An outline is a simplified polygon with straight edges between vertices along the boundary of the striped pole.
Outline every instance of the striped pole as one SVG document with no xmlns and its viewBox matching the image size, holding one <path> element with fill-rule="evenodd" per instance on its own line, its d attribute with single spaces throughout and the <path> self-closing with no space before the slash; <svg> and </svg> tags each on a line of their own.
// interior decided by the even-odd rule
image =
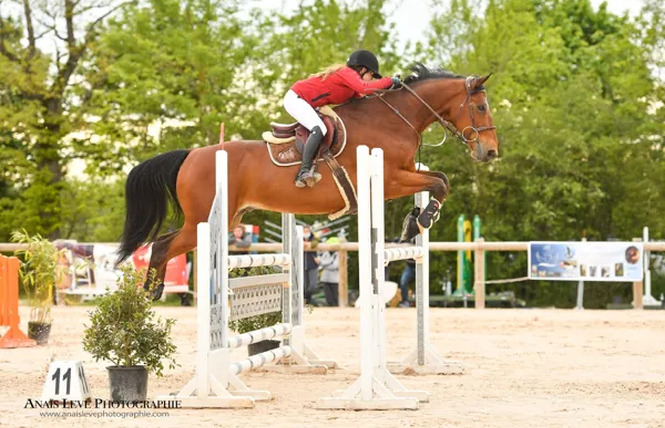
<svg viewBox="0 0 665 428">
<path fill-rule="evenodd" d="M 281 347 L 252 356 L 240 361 L 234 362 L 229 365 L 229 374 L 237 375 L 243 372 L 266 365 L 274 361 L 292 355 L 292 348 L 289 346 L 281 346 Z"/>
</svg>

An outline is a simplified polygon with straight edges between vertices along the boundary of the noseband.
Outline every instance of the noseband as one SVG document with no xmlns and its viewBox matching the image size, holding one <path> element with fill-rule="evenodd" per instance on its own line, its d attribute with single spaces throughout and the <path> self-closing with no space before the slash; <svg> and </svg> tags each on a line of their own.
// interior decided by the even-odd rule
<svg viewBox="0 0 665 428">
<path fill-rule="evenodd" d="M 462 111 L 466 103 L 469 107 L 469 115 L 472 125 L 465 127 L 461 132 L 449 121 L 445 119 L 438 113 L 411 88 L 407 85 L 403 83 L 402 87 L 409 92 L 426 107 L 428 108 L 442 126 L 460 140 L 463 144 L 467 144 L 478 141 L 479 134 L 484 131 L 496 129 L 496 126 L 477 127 L 475 123 L 475 119 L 473 110 L 473 106 L 470 102 L 471 96 L 479 92 L 485 92 L 484 86 L 480 86 L 479 88 L 471 89 L 471 83 L 474 77 L 467 77 L 465 83 L 465 87 L 467 95 L 464 101 L 461 103 L 455 119 L 457 119 Z M 399 117 L 409 125 L 419 137 L 419 146 L 422 145 L 422 135 L 416 129 L 399 111 L 380 96 L 378 98 L 385 104 Z M 444 138 L 437 146 L 443 144 L 446 139 L 446 135 Z M 470 129 L 472 138 L 466 136 Z"/>
</svg>

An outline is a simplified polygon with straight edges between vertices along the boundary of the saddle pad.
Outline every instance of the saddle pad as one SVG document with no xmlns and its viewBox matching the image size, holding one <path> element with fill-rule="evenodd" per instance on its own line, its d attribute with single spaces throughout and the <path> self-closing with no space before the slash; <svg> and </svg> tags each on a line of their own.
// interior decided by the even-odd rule
<svg viewBox="0 0 665 428">
<path fill-rule="evenodd" d="M 266 142 L 267 149 L 272 162 L 278 166 L 288 166 L 299 165 L 302 160 L 302 156 L 296 147 L 295 136 L 287 139 L 277 139 L 281 141 L 273 142 L 275 138 L 271 133 L 267 132 L 262 136 Z M 333 142 L 330 149 L 334 157 L 339 156 L 343 151 L 345 147 L 347 139 L 345 126 L 342 120 L 335 114 L 335 126 L 337 138 Z M 322 160 L 319 156 L 318 161 Z M 333 114 L 335 113 L 330 109 Z"/>
</svg>

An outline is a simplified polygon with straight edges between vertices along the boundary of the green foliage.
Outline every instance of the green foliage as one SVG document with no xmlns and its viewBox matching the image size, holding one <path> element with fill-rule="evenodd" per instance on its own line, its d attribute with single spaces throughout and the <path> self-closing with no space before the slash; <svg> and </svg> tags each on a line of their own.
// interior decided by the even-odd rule
<svg viewBox="0 0 665 428">
<path fill-rule="evenodd" d="M 152 309 L 152 300 L 149 293 L 142 288 L 143 276 L 140 272 L 136 272 L 131 266 L 125 265 L 122 270 L 122 276 L 118 281 L 118 290 L 100 297 L 98 307 L 90 314 L 90 325 L 84 330 L 83 348 L 92 355 L 95 361 L 104 360 L 110 361 L 117 366 L 131 366 L 144 365 L 147 370 L 161 376 L 164 368 L 164 360 L 168 361 L 168 368 L 172 369 L 176 367 L 174 356 L 176 348 L 170 336 L 175 320 L 171 319 L 161 320 Z M 160 283 L 156 278 L 156 269 L 149 273 L 151 283 L 156 286 Z"/>
<path fill-rule="evenodd" d="M 256 330 L 267 327 L 270 327 L 281 322 L 282 322 L 282 313 L 281 312 L 275 312 L 253 316 L 238 320 L 231 321 L 229 324 L 230 329 L 240 334 Z"/>
<path fill-rule="evenodd" d="M 589 0 L 549 0 L 433 1 L 426 43 L 401 51 L 390 21 L 391 3 L 385 0 L 353 2 L 330 0 L 307 1 L 289 13 L 266 12 L 236 0 L 152 0 L 127 5 L 99 22 L 89 34 L 75 32 L 76 43 L 61 47 L 62 56 L 49 55 L 30 44 L 24 14 L 13 16 L 2 9 L 0 31 L 4 51 L 0 51 L 0 212 L 0 242 L 21 226 L 49 237 L 112 241 L 119 237 L 123 216 L 122 187 L 127 169 L 139 161 L 171 149 L 216 144 L 220 122 L 225 121 L 227 139 L 257 139 L 271 120 L 290 121 L 280 101 L 292 83 L 333 63 L 342 63 L 353 49 L 366 48 L 377 52 L 383 73 L 392 73 L 416 60 L 466 74 L 495 73 L 488 83 L 488 96 L 500 140 L 500 159 L 490 164 L 473 164 L 465 148 L 452 141 L 438 149 L 423 149 L 419 160 L 449 176 L 452 186 L 441 220 L 432 231 L 432 240 L 456 240 L 456 217 L 461 213 L 482 216 L 486 240 L 581 239 L 632 239 L 647 224 L 654 239 L 664 239 L 665 175 L 663 152 L 665 129 L 664 86 L 665 7 L 662 1 L 646 0 L 639 17 L 617 16 L 602 6 L 594 8 Z M 488 253 L 489 278 L 523 277 L 525 266 L 522 255 Z M 396 237 L 413 198 L 403 198 L 386 205 L 386 236 Z M 432 257 L 432 271 L 442 276 L 455 271 L 455 254 L 438 254 Z M 535 301 L 569 302 L 568 291 L 555 298 L 550 293 L 532 294 L 528 286 L 515 285 L 514 291 Z M 90 179 L 78 181 L 66 176 L 69 160 L 85 159 Z M 66 28 L 66 20 L 46 3 L 34 3 L 35 13 L 53 14 L 56 28 Z M 72 17 L 75 28 L 85 28 L 82 11 L 91 5 L 89 0 L 76 1 Z M 260 225 L 264 219 L 276 220 L 277 214 L 254 211 L 245 220 Z M 425 142 L 435 143 L 443 134 L 434 126 L 425 133 Z M 52 35 L 43 26 L 34 33 Z"/>
<path fill-rule="evenodd" d="M 61 235 L 63 239 L 74 239 L 84 242 L 116 242 L 121 235 L 125 215 L 124 208 L 124 183 L 120 181 L 112 181 L 93 178 L 89 180 L 71 180 L 67 181 L 61 194 L 61 210 L 62 214 Z"/>
<path fill-rule="evenodd" d="M 14 231 L 11 236 L 12 242 L 28 245 L 26 249 L 17 250 L 15 254 L 22 258 L 22 262 L 19 272 L 21 281 L 32 306 L 30 320 L 42 323 L 48 323 L 52 321 L 50 312 L 53 304 L 53 293 L 63 273 L 58 263 L 63 251 L 57 249 L 50 241 L 44 238 L 39 234 L 29 235 L 26 229 L 19 231 Z"/>
<path fill-rule="evenodd" d="M 238 109 L 249 103 L 242 98 L 241 86 L 245 65 L 257 40 L 256 35 L 246 18 L 241 18 L 235 1 L 199 0 L 188 2 L 169 0 L 136 4 L 126 9 L 123 15 L 112 21 L 94 49 L 95 61 L 86 71 L 87 78 L 101 81 L 89 106 L 90 113 L 105 117 L 93 125 L 94 133 L 103 137 L 97 142 L 92 137 L 76 141 L 76 147 L 94 156 L 94 163 L 109 173 L 120 170 L 127 161 L 132 163 L 174 148 L 193 147 L 217 143 L 219 123 L 231 117 L 235 119 L 226 125 L 228 133 L 235 133 L 245 120 L 246 113 L 238 114 Z M 136 144 L 127 145 L 128 140 Z"/>
<path fill-rule="evenodd" d="M 89 13 L 99 9 L 96 1 L 83 0 L 75 2 L 34 2 L 15 15 L 17 8 L 4 8 L 0 14 L 0 68 L 3 78 L 0 82 L 0 142 L 3 154 L 14 161 L 7 165 L 0 173 L 0 183 L 11 183 L 4 191 L 0 190 L 0 206 L 8 208 L 12 226 L 9 230 L 21 226 L 36 230 L 50 237 L 58 237 L 61 225 L 60 198 L 69 158 L 71 154 L 66 136 L 87 124 L 81 111 L 88 101 L 92 83 L 77 75 L 80 64 L 86 60 L 90 46 L 94 43 L 106 15 L 94 16 Z M 46 42 L 51 52 L 41 51 L 38 39 L 49 35 L 53 44 Z M 115 0 L 111 0 L 107 5 L 112 12 L 119 6 Z M 56 27 L 68 35 L 66 42 L 57 34 Z M 23 219 L 23 223 L 16 224 L 17 217 Z M 42 16 L 49 16 L 48 23 L 43 20 Z M 8 230 L 0 230 L 7 237 Z"/>
</svg>

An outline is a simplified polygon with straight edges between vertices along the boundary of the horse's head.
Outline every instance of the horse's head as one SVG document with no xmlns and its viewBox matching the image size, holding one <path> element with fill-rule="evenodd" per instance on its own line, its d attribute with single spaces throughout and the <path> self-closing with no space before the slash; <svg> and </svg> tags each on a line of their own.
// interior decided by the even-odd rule
<svg viewBox="0 0 665 428">
<path fill-rule="evenodd" d="M 415 75 L 405 78 L 406 89 L 418 98 L 435 116 L 428 115 L 423 124 L 423 128 L 438 119 L 444 126 L 468 146 L 474 159 L 487 162 L 498 156 L 498 139 L 491 115 L 484 86 L 490 75 L 464 77 L 442 70 L 430 70 L 421 64 L 416 64 L 413 68 Z M 407 84 L 423 81 L 422 85 L 414 86 L 412 90 Z"/>
<path fill-rule="evenodd" d="M 479 77 L 474 76 L 464 79 L 464 89 L 457 98 L 459 109 L 451 116 L 451 121 L 459 133 L 458 137 L 470 147 L 472 158 L 486 162 L 498 157 L 498 139 L 488 103 L 484 84 L 491 75 Z"/>
</svg>

